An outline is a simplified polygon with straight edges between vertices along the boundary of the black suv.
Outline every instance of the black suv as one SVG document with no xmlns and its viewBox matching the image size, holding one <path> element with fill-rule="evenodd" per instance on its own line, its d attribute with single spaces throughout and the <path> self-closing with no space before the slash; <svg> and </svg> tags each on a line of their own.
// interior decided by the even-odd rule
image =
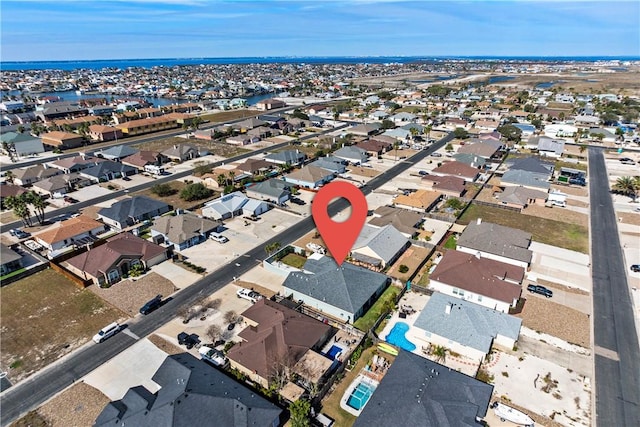
<svg viewBox="0 0 640 427">
<path fill-rule="evenodd" d="M 178 341 L 180 345 L 185 345 L 187 349 L 191 349 L 192 348 L 200 342 L 199 338 L 196 334 L 192 334 L 190 335 L 185 332 L 181 332 L 177 337 Z"/>
<path fill-rule="evenodd" d="M 632 270 L 630 271 L 636 272 L 640 272 L 640 264 L 633 264 L 635 265 L 631 265 L 630 269 Z"/>
<path fill-rule="evenodd" d="M 547 288 L 543 286 L 539 285 L 532 285 L 532 284 L 527 286 L 527 290 L 530 292 L 539 294 L 545 296 L 546 298 L 550 298 L 553 296 L 553 292 Z"/>
<path fill-rule="evenodd" d="M 144 315 L 146 315 L 152 312 L 162 306 L 162 295 L 158 295 L 146 303 L 140 308 L 139 312 Z"/>
</svg>

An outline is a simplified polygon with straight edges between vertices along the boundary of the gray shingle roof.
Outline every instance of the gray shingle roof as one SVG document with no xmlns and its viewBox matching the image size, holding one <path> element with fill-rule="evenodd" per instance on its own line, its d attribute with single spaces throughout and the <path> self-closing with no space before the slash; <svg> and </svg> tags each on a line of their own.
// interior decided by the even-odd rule
<svg viewBox="0 0 640 427">
<path fill-rule="evenodd" d="M 356 313 L 388 279 L 385 275 L 344 262 L 339 268 L 332 258 L 325 257 L 318 259 L 308 259 L 304 266 L 304 272 L 290 272 L 282 286 L 304 294 L 351 313 Z"/>
<path fill-rule="evenodd" d="M 532 258 L 532 253 L 528 248 L 531 242 L 531 234 L 521 230 L 487 222 L 471 222 L 465 229 L 457 241 L 457 245 L 484 252 L 502 256 L 512 259 L 525 262 L 530 263 Z"/>
<path fill-rule="evenodd" d="M 279 425 L 281 409 L 223 373 L 186 353 L 168 356 L 152 378 L 161 388 L 155 395 L 140 386 L 130 389 L 121 400 L 109 403 L 98 417 L 94 425 L 102 426 L 129 425 L 133 426 L 178 427 L 204 426 L 213 425 L 236 427 L 263 426 Z"/>
<path fill-rule="evenodd" d="M 409 352 L 401 350 L 360 415 L 354 423 L 354 427 L 364 427 L 431 426 L 435 427 L 446 426 L 454 426 L 458 427 L 471 426 L 480 427 L 480 423 L 476 422 L 476 417 L 483 418 L 486 414 L 494 386 L 485 383 Z"/>
<path fill-rule="evenodd" d="M 137 172 L 136 168 L 117 162 L 107 160 L 99 163 L 94 166 L 84 169 L 80 173 L 83 175 L 99 178 L 109 173 L 119 172 L 123 175 L 129 175 Z"/>
<path fill-rule="evenodd" d="M 256 183 L 247 189 L 248 190 L 275 198 L 279 198 L 284 195 L 290 193 L 291 184 L 279 179 L 268 179 L 268 180 Z"/>
<path fill-rule="evenodd" d="M 115 146 L 107 148 L 108 149 L 101 150 L 95 153 L 96 155 L 100 155 L 106 158 L 115 159 L 120 159 L 134 154 L 140 151 L 129 146 L 119 145 L 120 146 Z"/>
<path fill-rule="evenodd" d="M 16 252 L 8 246 L 3 245 L 5 244 L 0 244 L 0 261 L 3 265 L 8 263 L 14 261 L 22 259 L 22 256 Z"/>
<path fill-rule="evenodd" d="M 551 184 L 548 180 L 550 175 L 536 173 L 523 170 L 507 170 L 501 178 L 501 182 L 504 183 L 533 187 L 539 188 L 547 190 L 550 188 Z"/>
<path fill-rule="evenodd" d="M 361 233 L 353 246 L 353 251 L 367 247 L 382 259 L 386 265 L 389 262 L 402 250 L 406 247 L 409 240 L 392 225 L 388 225 L 381 228 L 376 227 L 366 224 L 362 229 Z"/>
<path fill-rule="evenodd" d="M 207 234 L 219 227 L 220 223 L 210 219 L 199 217 L 196 215 L 188 213 L 174 216 L 164 216 L 156 219 L 151 228 L 164 235 L 174 244 L 180 244 L 198 236 Z"/>
<path fill-rule="evenodd" d="M 137 196 L 129 199 L 125 199 L 115 203 L 110 207 L 101 209 L 98 213 L 98 215 L 114 220 L 122 224 L 126 224 L 129 218 L 139 218 L 150 212 L 153 212 L 157 210 L 163 210 L 168 211 L 170 206 L 165 203 L 145 196 Z"/>
<path fill-rule="evenodd" d="M 304 160 L 306 155 L 298 150 L 284 150 L 284 151 L 273 153 L 271 153 L 265 157 L 265 160 L 273 162 L 282 163 L 297 164 Z"/>
<path fill-rule="evenodd" d="M 515 340 L 518 338 L 522 320 L 504 313 L 467 301 L 435 292 L 416 320 L 414 326 L 469 347 L 488 353 L 490 351 L 493 340 L 498 334 Z M 450 314 L 445 313 L 446 305 L 451 305 Z"/>
</svg>

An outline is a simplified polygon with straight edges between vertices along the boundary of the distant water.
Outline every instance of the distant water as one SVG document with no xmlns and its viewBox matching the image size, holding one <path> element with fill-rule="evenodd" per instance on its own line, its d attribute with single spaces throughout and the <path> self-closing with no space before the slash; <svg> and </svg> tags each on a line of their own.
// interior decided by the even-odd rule
<svg viewBox="0 0 640 427">
<path fill-rule="evenodd" d="M 550 82 L 543 82 L 536 85 L 536 88 L 543 89 L 549 88 L 558 82 L 552 81 L 548 81 Z"/>
<path fill-rule="evenodd" d="M 163 66 L 170 67 L 184 65 L 216 64 L 285 63 L 334 64 L 374 63 L 378 64 L 389 63 L 430 62 L 440 62 L 455 59 L 469 60 L 522 61 L 538 61 L 561 62 L 569 61 L 582 62 L 590 62 L 614 60 L 629 61 L 640 61 L 640 56 L 604 57 L 606 56 L 556 57 L 523 56 L 519 57 L 497 56 L 442 56 L 438 57 L 418 56 L 366 56 L 362 57 L 354 56 L 326 56 L 324 57 L 247 57 L 197 58 L 167 58 L 145 59 L 115 59 L 93 60 L 45 61 L 30 61 L 26 62 L 10 61 L 0 63 L 0 70 L 34 70 L 52 69 L 63 70 L 117 68 L 138 67 L 147 68 Z"/>
<path fill-rule="evenodd" d="M 160 107 L 173 104 L 179 104 L 195 101 L 183 99 L 162 98 L 134 96 L 103 94 L 87 94 L 79 95 L 74 91 L 63 91 L 59 92 L 39 92 L 36 96 L 58 96 L 64 101 L 77 101 L 82 99 L 97 98 L 104 98 L 108 99 L 112 98 L 130 98 L 143 99 L 151 103 L 156 107 Z M 256 105 L 260 100 L 271 98 L 277 95 L 274 93 L 268 93 L 243 98 L 247 100 L 247 105 Z M 5 94 L 19 96 L 21 92 L 17 91 L 11 91 L 7 92 L 0 92 L 0 96 Z"/>
</svg>

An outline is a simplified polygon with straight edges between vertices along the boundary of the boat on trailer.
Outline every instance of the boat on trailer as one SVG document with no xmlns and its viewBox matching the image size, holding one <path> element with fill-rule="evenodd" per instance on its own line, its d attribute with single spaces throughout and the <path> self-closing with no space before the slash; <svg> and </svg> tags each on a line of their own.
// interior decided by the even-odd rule
<svg viewBox="0 0 640 427">
<path fill-rule="evenodd" d="M 498 402 L 494 402 L 491 407 L 494 411 L 495 415 L 501 419 L 501 421 L 509 421 L 513 423 L 529 427 L 534 427 L 535 423 L 534 423 L 533 419 L 523 412 Z"/>
</svg>

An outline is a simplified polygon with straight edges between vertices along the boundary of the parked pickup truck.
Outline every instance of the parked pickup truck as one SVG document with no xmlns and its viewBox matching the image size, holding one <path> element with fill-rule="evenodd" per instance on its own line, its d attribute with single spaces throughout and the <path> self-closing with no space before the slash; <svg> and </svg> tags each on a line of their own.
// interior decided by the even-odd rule
<svg viewBox="0 0 640 427">
<path fill-rule="evenodd" d="M 229 363 L 223 352 L 219 350 L 205 346 L 201 346 L 199 349 L 199 353 L 201 357 L 201 359 L 213 365 L 221 368 L 225 368 Z"/>
<path fill-rule="evenodd" d="M 536 293 L 545 296 L 546 298 L 550 298 L 553 296 L 553 292 L 544 286 L 531 284 L 527 286 L 527 290 L 532 293 Z"/>
</svg>

